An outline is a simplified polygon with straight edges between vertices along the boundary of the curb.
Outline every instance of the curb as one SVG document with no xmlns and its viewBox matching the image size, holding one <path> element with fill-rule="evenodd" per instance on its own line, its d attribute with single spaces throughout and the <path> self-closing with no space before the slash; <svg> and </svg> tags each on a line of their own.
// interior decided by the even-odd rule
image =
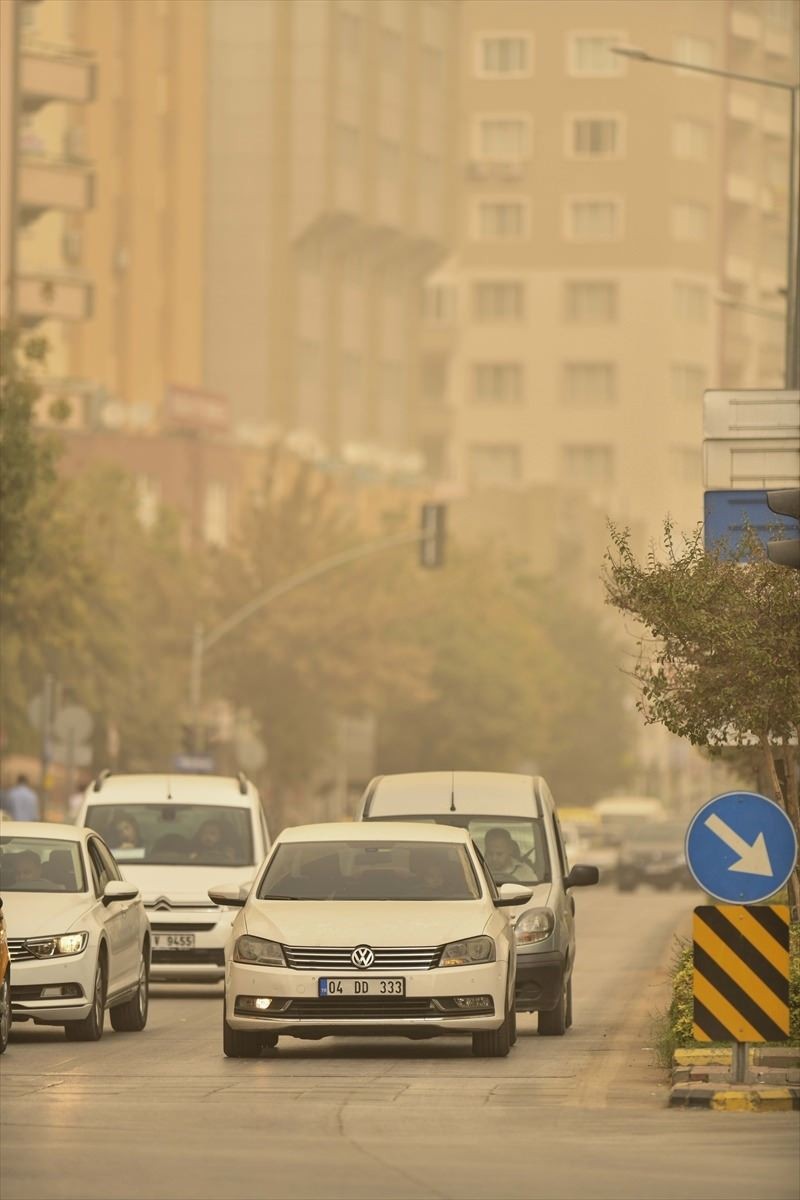
<svg viewBox="0 0 800 1200">
<path fill-rule="evenodd" d="M 696 1085 L 688 1083 L 675 1083 L 670 1092 L 669 1107 L 704 1108 L 720 1111 L 764 1111 L 773 1112 L 800 1111 L 800 1087 L 777 1088 L 773 1087 L 730 1088 L 723 1089 L 713 1086 Z"/>
</svg>

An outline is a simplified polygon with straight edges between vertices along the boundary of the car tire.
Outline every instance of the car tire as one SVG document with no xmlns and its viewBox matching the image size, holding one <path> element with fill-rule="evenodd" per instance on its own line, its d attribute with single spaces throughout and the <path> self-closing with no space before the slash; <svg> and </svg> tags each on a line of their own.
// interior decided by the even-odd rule
<svg viewBox="0 0 800 1200">
<path fill-rule="evenodd" d="M 538 1014 L 538 1036 L 563 1036 L 566 1031 L 567 1027 L 568 985 L 563 984 L 558 1003 L 553 1010 L 540 1010 Z"/>
<path fill-rule="evenodd" d="M 637 885 L 635 881 L 622 880 L 618 880 L 617 886 L 617 890 L 622 893 L 632 893 L 636 891 Z"/>
<path fill-rule="evenodd" d="M 508 1055 L 512 1044 L 511 1036 L 512 1032 L 512 1010 L 507 1007 L 505 1012 L 503 1021 L 499 1028 L 495 1030 L 478 1031 L 472 1034 L 472 1052 L 474 1056 L 491 1058 L 498 1057 L 504 1057 Z"/>
<path fill-rule="evenodd" d="M 234 1029 L 228 1024 L 223 1007 L 223 1049 L 225 1057 L 240 1058 L 255 1058 L 259 1056 L 265 1043 L 265 1035 L 261 1033 Z M 274 1035 L 267 1035 L 267 1037 L 274 1037 Z"/>
<path fill-rule="evenodd" d="M 573 1000 L 572 977 L 571 975 L 567 986 L 566 1009 L 565 1023 L 568 1030 L 573 1025 Z"/>
<path fill-rule="evenodd" d="M 11 1005 L 10 972 L 7 971 L 0 986 L 0 1054 L 4 1053 L 8 1044 L 12 1018 Z"/>
<path fill-rule="evenodd" d="M 516 1009 L 512 1003 L 509 1014 L 510 1028 L 510 1042 L 511 1046 L 516 1044 L 518 1035 L 517 1032 L 517 1016 Z"/>
<path fill-rule="evenodd" d="M 110 1019 L 113 1029 L 118 1032 L 134 1032 L 143 1030 L 146 1026 L 149 1006 L 149 955 L 147 949 L 144 949 L 140 963 L 139 978 L 135 995 L 125 1002 L 112 1008 L 110 1012 Z"/>
<path fill-rule="evenodd" d="M 71 1041 L 99 1041 L 103 1034 L 105 1015 L 106 985 L 106 973 L 103 959 L 99 957 L 96 969 L 92 999 L 92 1008 L 90 1013 L 85 1019 L 71 1022 L 65 1024 L 65 1037 Z"/>
</svg>

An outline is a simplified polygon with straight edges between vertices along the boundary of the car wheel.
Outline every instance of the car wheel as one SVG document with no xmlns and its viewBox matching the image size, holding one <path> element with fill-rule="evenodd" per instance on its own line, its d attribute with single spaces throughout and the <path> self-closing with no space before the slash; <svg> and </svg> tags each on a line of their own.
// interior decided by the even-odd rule
<svg viewBox="0 0 800 1200">
<path fill-rule="evenodd" d="M 149 956 L 146 948 L 141 958 L 137 988 L 135 995 L 125 1002 L 112 1008 L 110 1012 L 110 1019 L 113 1029 L 118 1032 L 139 1031 L 144 1029 L 147 1022 L 149 1003 Z"/>
<path fill-rule="evenodd" d="M 565 1020 L 566 1028 L 570 1028 L 573 1023 L 573 1005 L 572 982 L 572 978 L 571 975 L 567 986 L 566 1009 L 566 1015 Z"/>
<path fill-rule="evenodd" d="M 0 1054 L 4 1053 L 8 1044 L 12 1017 L 11 1010 L 10 973 L 7 971 L 0 986 Z"/>
<path fill-rule="evenodd" d="M 509 1015 L 510 1027 L 510 1043 L 513 1047 L 517 1040 L 517 1016 L 516 1009 L 512 1003 Z"/>
<path fill-rule="evenodd" d="M 65 1035 L 67 1040 L 78 1041 L 98 1041 L 102 1037 L 105 1017 L 106 979 L 103 959 L 99 959 L 96 970 L 92 998 L 92 1008 L 90 1013 L 85 1019 L 65 1024 Z"/>
<path fill-rule="evenodd" d="M 567 1027 L 567 1010 L 568 990 L 567 985 L 563 985 L 558 1003 L 553 1010 L 545 1011 L 539 1011 L 538 1018 L 538 1032 L 540 1036 L 563 1036 Z"/>
<path fill-rule="evenodd" d="M 635 892 L 637 885 L 634 881 L 619 879 L 617 886 L 617 890 L 622 893 L 628 893 Z"/>
<path fill-rule="evenodd" d="M 228 1024 L 223 1006 L 223 1049 L 225 1056 L 236 1058 L 258 1058 L 265 1043 L 273 1045 L 277 1045 L 277 1037 L 256 1032 L 235 1030 Z"/>
<path fill-rule="evenodd" d="M 472 1034 L 472 1054 L 478 1057 L 504 1057 L 508 1055 L 512 1044 L 511 1038 L 512 1026 L 512 1012 L 507 1007 L 503 1021 L 499 1028 L 495 1030 L 478 1031 Z"/>
</svg>

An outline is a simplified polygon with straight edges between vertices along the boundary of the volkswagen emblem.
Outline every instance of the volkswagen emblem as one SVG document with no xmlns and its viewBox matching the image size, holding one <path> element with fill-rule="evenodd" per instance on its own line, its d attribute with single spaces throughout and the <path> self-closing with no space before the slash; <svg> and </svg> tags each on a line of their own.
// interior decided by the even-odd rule
<svg viewBox="0 0 800 1200">
<path fill-rule="evenodd" d="M 364 945 L 360 945 L 353 950 L 351 956 L 351 961 L 354 966 L 360 969 L 366 969 L 372 966 L 375 960 L 375 955 L 371 947 Z"/>
</svg>

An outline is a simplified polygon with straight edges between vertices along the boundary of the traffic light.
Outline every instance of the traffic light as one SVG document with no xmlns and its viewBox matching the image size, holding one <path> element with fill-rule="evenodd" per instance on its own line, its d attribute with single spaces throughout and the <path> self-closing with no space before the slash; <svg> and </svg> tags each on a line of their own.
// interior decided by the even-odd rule
<svg viewBox="0 0 800 1200">
<path fill-rule="evenodd" d="M 419 562 L 421 567 L 431 569 L 443 566 L 445 555 L 446 514 L 446 505 L 430 503 L 422 505 L 421 516 L 421 535 L 419 544 L 420 550 Z"/>
<path fill-rule="evenodd" d="M 774 563 L 798 570 L 800 570 L 800 523 L 795 531 L 799 535 L 794 538 L 771 541 L 767 543 L 768 558 Z M 767 502 L 770 510 L 775 514 L 792 518 L 796 521 L 800 522 L 800 489 L 783 489 L 767 491 Z"/>
</svg>

